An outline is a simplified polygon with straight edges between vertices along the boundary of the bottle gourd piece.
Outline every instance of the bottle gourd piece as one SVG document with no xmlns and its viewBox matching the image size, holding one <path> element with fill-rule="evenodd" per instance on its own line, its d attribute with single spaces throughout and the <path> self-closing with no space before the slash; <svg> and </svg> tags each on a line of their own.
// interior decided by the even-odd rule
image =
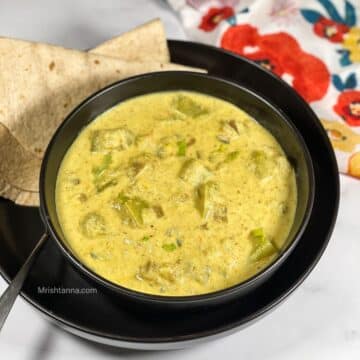
<svg viewBox="0 0 360 360">
<path fill-rule="evenodd" d="M 278 249 L 275 246 L 266 236 L 263 229 L 262 228 L 258 228 L 251 231 L 250 236 L 252 240 L 254 245 L 253 250 L 250 256 L 251 261 L 258 261 L 275 254 L 278 253 Z"/>
<path fill-rule="evenodd" d="M 128 148 L 134 144 L 135 138 L 134 134 L 130 131 L 124 128 L 115 128 L 117 129 L 112 129 L 96 130 L 92 132 L 91 137 L 91 152 L 101 152 L 113 150 L 124 150 Z"/>
</svg>

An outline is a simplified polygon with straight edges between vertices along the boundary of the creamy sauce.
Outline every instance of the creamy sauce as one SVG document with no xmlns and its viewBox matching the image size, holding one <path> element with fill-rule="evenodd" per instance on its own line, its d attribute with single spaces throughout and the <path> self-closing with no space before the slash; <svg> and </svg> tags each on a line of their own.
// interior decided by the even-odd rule
<svg viewBox="0 0 360 360">
<path fill-rule="evenodd" d="M 112 282 L 141 292 L 172 296 L 201 294 L 220 290 L 244 281 L 260 271 L 275 259 L 286 240 L 293 222 L 297 196 L 294 172 L 279 144 L 272 135 L 242 110 L 220 99 L 192 92 L 165 92 L 150 94 L 125 101 L 99 116 L 82 131 L 66 153 L 59 171 L 56 192 L 56 201 L 59 220 L 68 244 L 78 259 L 96 273 Z"/>
</svg>

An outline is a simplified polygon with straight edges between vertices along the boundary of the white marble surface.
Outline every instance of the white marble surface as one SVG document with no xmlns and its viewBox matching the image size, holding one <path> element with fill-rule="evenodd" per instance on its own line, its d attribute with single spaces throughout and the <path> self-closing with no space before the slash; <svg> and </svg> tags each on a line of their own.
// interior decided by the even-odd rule
<svg viewBox="0 0 360 360">
<path fill-rule="evenodd" d="M 96 345 L 68 334 L 52 326 L 27 304 L 22 299 L 18 299 L 0 335 L 0 359 L 22 360 L 103 359 L 115 358 L 120 359 L 208 359 L 287 360 L 338 359 L 354 360 L 360 358 L 360 288 L 359 284 L 360 262 L 360 182 L 346 177 L 341 177 L 341 201 L 338 221 L 329 246 L 318 265 L 302 286 L 283 304 L 275 311 L 249 328 L 228 337 L 190 349 L 170 352 L 132 352 Z M 55 1 L 37 0 L 13 0 L 1 2 L 0 21 L 0 35 L 50 42 L 70 47 L 89 48 L 114 35 L 157 16 L 162 17 L 170 38 L 184 38 L 184 34 L 176 18 L 161 0 L 59 0 Z M 0 278 L 0 292 L 4 290 L 5 282 Z"/>
</svg>

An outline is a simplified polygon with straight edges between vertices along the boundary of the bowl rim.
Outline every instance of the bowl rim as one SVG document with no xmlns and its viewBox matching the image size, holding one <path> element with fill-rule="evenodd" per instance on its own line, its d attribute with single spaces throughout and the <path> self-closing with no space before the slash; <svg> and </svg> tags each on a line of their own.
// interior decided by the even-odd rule
<svg viewBox="0 0 360 360">
<path fill-rule="evenodd" d="M 68 260 L 90 278 L 103 286 L 112 290 L 118 293 L 124 294 L 131 298 L 159 304 L 181 304 L 206 303 L 213 300 L 217 300 L 235 294 L 241 290 L 253 286 L 259 279 L 271 274 L 274 269 L 283 262 L 296 246 L 300 240 L 310 218 L 313 206 L 315 194 L 315 179 L 313 165 L 310 153 L 302 136 L 295 126 L 284 112 L 264 96 L 249 88 L 221 77 L 204 73 L 188 71 L 160 71 L 137 75 L 115 82 L 97 91 L 90 95 L 73 109 L 65 118 L 54 133 L 46 149 L 41 165 L 39 184 L 40 206 L 40 215 L 48 233 L 57 244 Z M 282 119 L 287 126 L 294 134 L 301 147 L 306 163 L 309 187 L 309 193 L 307 199 L 303 217 L 298 229 L 292 239 L 282 251 L 278 257 L 259 272 L 244 281 L 223 289 L 203 294 L 178 296 L 160 295 L 142 292 L 128 288 L 110 281 L 98 274 L 79 260 L 70 248 L 61 238 L 53 225 L 48 209 L 45 192 L 46 174 L 46 170 L 51 152 L 54 145 L 58 139 L 63 128 L 85 107 L 98 98 L 104 96 L 109 92 L 118 87 L 147 78 L 158 77 L 165 77 L 170 75 L 181 76 L 189 76 L 205 78 L 214 81 L 221 82 L 245 92 L 258 99 L 273 111 L 279 114 Z M 161 90 L 145 92 L 143 95 L 152 93 L 161 92 Z M 125 101 L 137 96 L 133 96 L 126 99 Z M 108 111 L 111 107 L 102 112 Z M 95 120 L 96 116 L 89 123 Z"/>
</svg>

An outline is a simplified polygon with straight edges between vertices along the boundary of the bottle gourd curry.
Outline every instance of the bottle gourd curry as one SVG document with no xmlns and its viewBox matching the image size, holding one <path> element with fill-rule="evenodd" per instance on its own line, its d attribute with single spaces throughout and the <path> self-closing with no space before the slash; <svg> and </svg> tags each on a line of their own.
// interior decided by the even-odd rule
<svg viewBox="0 0 360 360">
<path fill-rule="evenodd" d="M 297 198 L 295 174 L 280 145 L 270 133 L 241 109 L 223 100 L 199 93 L 184 91 L 172 91 L 149 94 L 127 100 L 100 115 L 81 132 L 68 150 L 59 169 L 56 190 L 56 203 L 59 220 L 67 243 L 79 260 L 100 276 L 118 285 L 144 293 L 172 296 L 185 296 L 213 292 L 235 285 L 255 275 L 274 260 L 285 243 L 294 220 Z"/>
</svg>

